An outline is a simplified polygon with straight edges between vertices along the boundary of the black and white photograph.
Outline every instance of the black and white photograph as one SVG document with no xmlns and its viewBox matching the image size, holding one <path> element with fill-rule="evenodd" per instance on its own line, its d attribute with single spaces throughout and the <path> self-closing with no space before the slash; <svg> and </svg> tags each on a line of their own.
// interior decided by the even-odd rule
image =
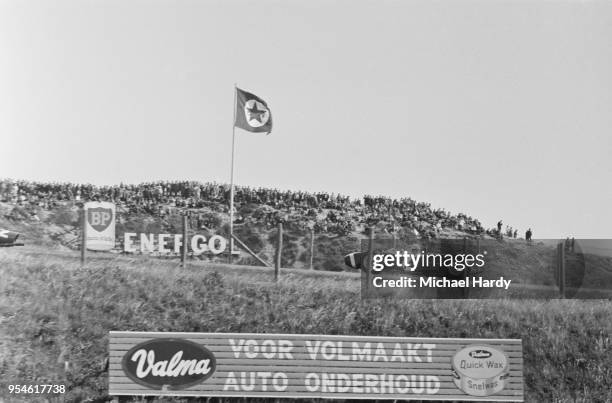
<svg viewBox="0 0 612 403">
<path fill-rule="evenodd" d="M 511 402 L 589 403 L 612 402 L 612 6 L 609 0 L 0 0 L 0 402 L 178 403 Z"/>
</svg>

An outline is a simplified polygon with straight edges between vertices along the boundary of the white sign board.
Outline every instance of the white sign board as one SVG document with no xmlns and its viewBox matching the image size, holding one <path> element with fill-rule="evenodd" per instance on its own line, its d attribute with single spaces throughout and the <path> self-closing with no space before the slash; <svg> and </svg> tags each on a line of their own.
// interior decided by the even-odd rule
<svg viewBox="0 0 612 403">
<path fill-rule="evenodd" d="M 523 402 L 523 362 L 522 343 L 520 339 L 479 339 L 280 334 L 145 332 L 109 332 L 109 395 L 114 396 L 208 396 L 254 398 L 341 399 L 441 400 Z"/>
<path fill-rule="evenodd" d="M 84 205 L 86 220 L 85 226 L 86 236 L 86 246 L 88 250 L 104 251 L 113 249 L 115 245 L 115 219 L 116 209 L 114 204 L 109 202 L 88 202 Z"/>
</svg>

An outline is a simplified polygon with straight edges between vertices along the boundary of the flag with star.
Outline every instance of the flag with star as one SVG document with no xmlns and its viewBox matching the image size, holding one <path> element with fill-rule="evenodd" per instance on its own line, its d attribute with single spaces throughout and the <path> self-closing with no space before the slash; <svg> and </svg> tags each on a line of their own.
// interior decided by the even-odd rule
<svg viewBox="0 0 612 403">
<path fill-rule="evenodd" d="M 265 101 L 255 95 L 238 88 L 236 88 L 236 103 L 235 126 L 250 132 L 264 132 L 269 134 L 272 129 L 272 118 L 271 113 Z"/>
</svg>

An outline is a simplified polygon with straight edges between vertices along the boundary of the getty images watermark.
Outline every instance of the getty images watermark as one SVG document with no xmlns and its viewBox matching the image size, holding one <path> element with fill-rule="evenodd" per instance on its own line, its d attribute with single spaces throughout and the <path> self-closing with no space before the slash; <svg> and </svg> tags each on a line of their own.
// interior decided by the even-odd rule
<svg viewBox="0 0 612 403">
<path fill-rule="evenodd" d="M 593 248 L 593 240 L 578 240 L 570 247 L 564 240 L 510 241 L 464 238 L 465 239 L 413 240 L 409 242 L 384 239 L 374 241 L 371 255 L 363 252 L 362 279 L 362 298 L 393 297 L 427 299 L 467 298 L 471 299 L 486 298 L 612 298 L 612 240 L 595 240 L 605 247 Z M 362 251 L 368 251 L 369 246 L 366 239 L 362 245 Z"/>
<path fill-rule="evenodd" d="M 485 258 L 486 252 L 477 254 L 452 254 L 430 253 L 421 252 L 417 254 L 406 251 L 396 251 L 395 254 L 374 254 L 372 261 L 372 271 L 379 273 L 386 268 L 397 268 L 414 273 L 418 268 L 423 271 L 444 269 L 451 275 L 460 276 L 467 269 L 479 269 L 485 267 Z M 372 278 L 372 285 L 377 288 L 439 288 L 494 287 L 508 289 L 512 281 L 506 279 L 502 276 L 496 279 L 488 279 L 482 276 L 465 276 L 461 278 L 451 278 L 444 276 L 440 277 L 431 275 L 425 276 L 402 276 L 398 278 L 384 278 L 381 274 Z"/>
</svg>

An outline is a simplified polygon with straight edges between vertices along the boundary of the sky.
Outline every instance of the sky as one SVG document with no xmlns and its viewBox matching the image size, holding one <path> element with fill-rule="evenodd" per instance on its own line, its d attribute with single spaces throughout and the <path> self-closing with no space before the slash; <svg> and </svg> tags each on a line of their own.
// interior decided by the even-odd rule
<svg viewBox="0 0 612 403">
<path fill-rule="evenodd" d="M 515 1 L 263 0 L 255 1 L 65 0 L 0 1 L 0 178 L 103 184 L 134 183 L 157 180 L 189 180 L 229 182 L 235 84 L 267 101 L 275 124 L 271 135 L 236 130 L 235 183 L 250 186 L 340 193 L 356 197 L 365 194 L 412 198 L 450 211 L 467 213 L 491 228 L 501 219 L 522 233 L 531 226 L 535 237 L 612 238 L 612 169 L 612 1 Z"/>
</svg>

